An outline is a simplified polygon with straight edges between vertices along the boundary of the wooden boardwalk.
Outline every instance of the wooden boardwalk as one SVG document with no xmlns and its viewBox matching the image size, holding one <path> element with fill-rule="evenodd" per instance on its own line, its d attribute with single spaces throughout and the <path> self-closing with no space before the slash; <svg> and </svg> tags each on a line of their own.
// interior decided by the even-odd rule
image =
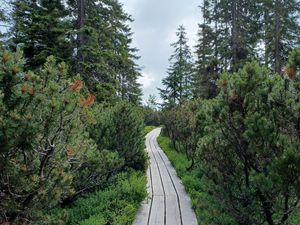
<svg viewBox="0 0 300 225">
<path fill-rule="evenodd" d="M 186 193 L 182 184 L 170 162 L 157 143 L 157 138 L 160 133 L 161 128 L 155 129 L 146 136 L 146 145 L 150 160 L 150 165 L 147 172 L 148 183 L 147 187 L 149 195 L 148 199 L 144 201 L 133 224 L 134 225 L 197 225 L 197 222 L 195 214 L 191 207 L 190 199 Z"/>
</svg>

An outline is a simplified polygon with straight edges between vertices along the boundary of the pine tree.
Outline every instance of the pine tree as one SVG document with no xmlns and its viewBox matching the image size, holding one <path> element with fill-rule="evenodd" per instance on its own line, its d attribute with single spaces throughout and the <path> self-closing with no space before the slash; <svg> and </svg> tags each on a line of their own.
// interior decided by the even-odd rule
<svg viewBox="0 0 300 225">
<path fill-rule="evenodd" d="M 164 89 L 159 89 L 160 91 L 161 97 L 164 101 L 164 105 L 167 107 L 172 107 L 178 104 L 181 104 L 192 97 L 192 86 L 194 77 L 193 76 L 192 61 L 192 57 L 191 52 L 188 45 L 188 40 L 186 37 L 186 33 L 185 28 L 181 25 L 178 29 L 176 35 L 177 35 L 178 41 L 170 45 L 175 49 L 173 56 L 172 54 L 169 60 L 170 66 L 168 70 L 168 75 L 162 82 L 165 87 Z"/>
<path fill-rule="evenodd" d="M 201 169 L 208 180 L 208 189 L 223 206 L 227 213 L 235 218 L 236 222 L 230 224 L 266 224 L 270 225 L 279 224 L 286 224 L 293 211 L 297 209 L 297 205 L 299 201 L 299 177 L 300 169 L 299 165 L 300 159 L 299 154 L 299 115 L 296 111 L 299 104 L 299 71 L 300 51 L 292 53 L 289 67 L 294 73 L 289 73 L 290 79 L 274 74 L 270 76 L 270 72 L 266 67 L 262 67 L 257 63 L 247 63 L 244 68 L 235 73 L 226 73 L 221 76 L 220 85 L 220 93 L 215 99 L 206 101 L 198 114 L 198 134 L 200 138 L 198 142 L 198 159 L 201 164 Z"/>
<path fill-rule="evenodd" d="M 33 72 L 25 69 L 23 64 L 27 61 L 22 57 L 22 53 L 19 49 L 16 53 L 0 50 L 0 122 L 0 184 L 0 222 L 6 224 L 26 224 L 39 221 L 48 222 L 46 217 L 42 215 L 42 211 L 47 211 L 62 202 L 60 201 L 69 196 L 75 196 L 91 190 L 103 183 L 114 169 L 122 164 L 116 153 L 102 150 L 102 146 L 98 149 L 96 144 L 89 136 L 87 131 L 92 115 L 92 107 L 95 97 L 84 90 L 84 85 L 79 76 L 70 78 L 67 72 L 65 63 L 57 64 L 53 56 L 47 58 L 45 66 Z M 144 139 L 140 138 L 139 143 L 143 143 Z M 140 122 L 136 118 L 136 125 Z M 135 146 L 131 143 L 130 147 Z"/>
<path fill-rule="evenodd" d="M 22 44 L 25 56 L 27 59 L 27 66 L 32 69 L 34 69 L 40 66 L 44 63 L 47 56 L 54 55 L 59 61 L 68 61 L 71 54 L 67 34 L 70 28 L 68 21 L 64 18 L 68 15 L 62 0 L 56 0 L 51 1 L 45 0 L 24 0 L 26 1 L 15 0 L 13 3 L 13 22 L 12 33 L 13 37 L 12 40 L 15 46 Z"/>
<path fill-rule="evenodd" d="M 157 104 L 157 99 L 155 95 L 149 95 L 149 96 L 146 102 L 146 107 L 147 107 L 153 110 L 157 110 L 158 102 Z"/>
</svg>

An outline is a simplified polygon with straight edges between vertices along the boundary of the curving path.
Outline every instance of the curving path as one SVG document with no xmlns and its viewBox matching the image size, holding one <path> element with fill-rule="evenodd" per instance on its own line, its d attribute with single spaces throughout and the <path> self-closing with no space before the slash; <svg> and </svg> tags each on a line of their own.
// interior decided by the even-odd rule
<svg viewBox="0 0 300 225">
<path fill-rule="evenodd" d="M 149 197 L 142 205 L 134 222 L 133 225 L 197 225 L 197 222 L 195 214 L 191 207 L 190 199 L 186 193 L 182 184 L 170 162 L 157 143 L 157 138 L 160 133 L 161 129 L 157 128 L 146 135 L 146 145 L 148 154 L 150 158 L 150 165 L 147 172 L 148 184 L 147 186 Z"/>
</svg>

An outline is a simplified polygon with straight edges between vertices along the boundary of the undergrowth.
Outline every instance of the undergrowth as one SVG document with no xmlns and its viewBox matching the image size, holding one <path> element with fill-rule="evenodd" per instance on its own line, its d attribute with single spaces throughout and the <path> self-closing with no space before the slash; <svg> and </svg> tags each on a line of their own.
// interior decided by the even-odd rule
<svg viewBox="0 0 300 225">
<path fill-rule="evenodd" d="M 76 224 L 83 225 L 131 225 L 134 219 L 141 202 L 147 196 L 146 187 L 146 176 L 141 172 L 128 172 L 117 175 L 111 182 L 109 186 L 104 190 L 100 190 L 86 195 L 80 198 L 72 204 L 72 206 L 68 208 L 57 208 L 51 211 L 49 215 L 53 218 L 48 224 L 55 224 L 59 225 L 61 224 L 72 225 Z"/>
</svg>

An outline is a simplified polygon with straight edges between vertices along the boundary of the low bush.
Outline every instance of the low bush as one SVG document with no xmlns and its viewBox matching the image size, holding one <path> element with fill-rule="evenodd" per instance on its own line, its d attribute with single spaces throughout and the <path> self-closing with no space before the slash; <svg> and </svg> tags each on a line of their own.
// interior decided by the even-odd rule
<svg viewBox="0 0 300 225">
<path fill-rule="evenodd" d="M 43 224 L 52 221 L 50 215 L 44 217 L 43 212 L 53 209 L 58 205 L 69 206 L 80 196 L 85 193 L 91 193 L 104 185 L 116 175 L 131 168 L 139 170 L 145 169 L 147 160 L 144 149 L 143 118 L 138 107 L 121 101 L 112 107 L 102 107 L 96 100 L 96 96 L 88 92 L 80 76 L 73 77 L 69 74 L 65 63 L 57 63 L 53 56 L 47 58 L 45 65 L 33 72 L 28 70 L 24 65 L 25 61 L 21 51 L 11 52 L 0 49 L 0 200 L 0 223 L 17 224 L 31 224 L 41 220 Z M 120 210 L 127 210 L 127 214 L 133 210 L 133 206 L 121 205 Z M 130 197 L 135 193 L 129 184 Z M 127 187 L 123 181 L 122 188 Z M 117 193 L 124 193 L 123 189 Z M 121 199 L 118 195 L 115 199 Z M 125 203 L 128 198 L 124 198 Z"/>
<path fill-rule="evenodd" d="M 57 205 L 61 200 L 82 192 L 101 183 L 112 163 L 110 159 L 119 158 L 114 152 L 99 151 L 94 141 L 90 139 L 86 128 L 93 121 L 90 113 L 95 97 L 84 89 L 84 85 L 79 76 L 71 79 L 64 63 L 57 64 L 54 57 L 49 57 L 43 67 L 35 72 L 27 71 L 24 67 L 25 61 L 20 50 L 14 53 L 1 50 L 0 71 L 0 194 L 1 198 L 0 205 L 0 223 L 5 222 L 26 224 L 39 219 L 40 210 L 46 210 Z"/>
<path fill-rule="evenodd" d="M 105 225 L 109 224 L 118 225 L 131 225 L 141 202 L 147 195 L 146 188 L 146 176 L 141 172 L 127 172 L 119 174 L 111 179 L 103 190 L 99 190 L 93 193 L 87 194 L 77 200 L 68 208 L 57 208 L 53 210 L 47 215 L 45 215 L 52 219 L 46 224 L 61 225 L 65 224 L 68 225 L 78 224 L 83 225 Z"/>
<path fill-rule="evenodd" d="M 260 66 L 257 62 L 248 63 L 236 73 L 222 75 L 219 81 L 220 91 L 219 95 L 214 99 L 203 103 L 203 107 L 199 111 L 199 117 L 198 122 L 203 129 L 199 134 L 200 138 L 198 143 L 197 160 L 201 165 L 203 173 L 209 182 L 209 189 L 217 199 L 225 205 L 227 213 L 233 216 L 237 224 L 287 224 L 290 216 L 299 205 L 300 193 L 300 169 L 299 142 L 300 138 L 299 113 L 300 106 L 299 83 L 299 73 L 296 63 L 292 61 L 288 66 L 296 73 L 291 77 L 272 74 L 267 68 Z M 296 58 L 300 58 L 299 50 Z M 292 57 L 296 52 L 291 54 Z"/>
<path fill-rule="evenodd" d="M 97 108 L 96 111 L 99 115 L 96 115 L 96 125 L 91 127 L 90 132 L 97 145 L 104 149 L 110 150 L 118 153 L 120 157 L 124 160 L 122 167 L 125 168 L 129 167 L 134 169 L 141 170 L 145 170 L 147 158 L 144 149 L 144 137 L 143 128 L 144 130 L 142 113 L 139 108 L 127 102 L 120 102 L 113 106 L 101 109 Z"/>
</svg>

